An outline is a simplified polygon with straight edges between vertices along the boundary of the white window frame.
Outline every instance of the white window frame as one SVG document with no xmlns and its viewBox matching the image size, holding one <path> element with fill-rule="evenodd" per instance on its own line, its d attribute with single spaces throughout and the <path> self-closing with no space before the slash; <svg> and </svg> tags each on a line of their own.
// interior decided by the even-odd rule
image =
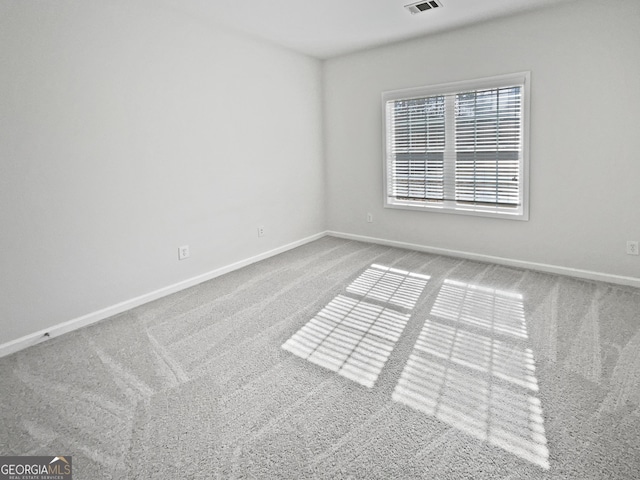
<svg viewBox="0 0 640 480">
<path fill-rule="evenodd" d="M 383 153 L 383 183 L 384 207 L 389 208 L 489 217 L 527 221 L 529 217 L 529 123 L 530 101 L 530 71 L 464 81 L 382 92 Z M 441 203 L 417 205 L 411 202 L 407 202 L 388 196 L 388 183 L 389 161 L 391 161 L 387 106 L 388 102 L 421 98 L 478 90 L 508 87 L 522 84 L 522 128 L 521 132 L 522 154 L 520 161 L 519 197 L 519 206 L 515 208 L 508 208 L 496 206 L 470 205 L 457 204 L 455 200 L 446 200 Z M 445 175 L 454 175 L 455 165 L 445 162 Z M 451 119 L 446 122 L 447 135 L 452 136 Z M 452 117 L 451 109 L 447 108 L 446 117 Z"/>
</svg>

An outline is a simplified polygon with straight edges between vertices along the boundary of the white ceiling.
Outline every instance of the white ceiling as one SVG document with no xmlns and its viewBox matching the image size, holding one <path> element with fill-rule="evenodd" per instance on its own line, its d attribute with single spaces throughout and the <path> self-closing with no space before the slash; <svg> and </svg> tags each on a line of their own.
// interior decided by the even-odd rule
<svg viewBox="0 0 640 480">
<path fill-rule="evenodd" d="M 569 0 L 441 0 L 443 7 L 414 15 L 405 10 L 404 5 L 415 2 L 409 0 L 164 0 L 175 9 L 242 32 L 318 58 L 327 58 L 371 47 L 455 28 L 529 10 L 551 6 Z"/>
</svg>

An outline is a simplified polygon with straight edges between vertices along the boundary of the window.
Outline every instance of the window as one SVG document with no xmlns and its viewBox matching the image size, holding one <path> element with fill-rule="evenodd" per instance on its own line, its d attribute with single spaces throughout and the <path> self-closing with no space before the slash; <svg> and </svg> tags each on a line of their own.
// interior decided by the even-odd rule
<svg viewBox="0 0 640 480">
<path fill-rule="evenodd" d="M 528 178 L 528 122 L 529 72 L 490 78 L 383 93 L 383 102 L 385 129 L 385 207 L 425 210 L 528 220 Z"/>
</svg>

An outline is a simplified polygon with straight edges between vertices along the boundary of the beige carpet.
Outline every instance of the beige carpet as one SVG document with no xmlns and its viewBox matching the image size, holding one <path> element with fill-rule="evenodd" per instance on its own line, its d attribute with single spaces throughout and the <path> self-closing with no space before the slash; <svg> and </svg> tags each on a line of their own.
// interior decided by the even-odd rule
<svg viewBox="0 0 640 480">
<path fill-rule="evenodd" d="M 123 478 L 158 479 L 188 478 L 527 479 L 622 479 L 640 478 L 640 290 L 325 237 L 320 240 L 0 360 L 0 455 L 71 455 L 77 479 Z"/>
</svg>

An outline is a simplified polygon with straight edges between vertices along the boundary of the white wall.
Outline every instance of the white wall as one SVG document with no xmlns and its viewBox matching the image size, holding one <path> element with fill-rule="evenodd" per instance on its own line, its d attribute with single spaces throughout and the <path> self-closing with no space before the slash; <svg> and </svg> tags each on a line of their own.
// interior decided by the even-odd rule
<svg viewBox="0 0 640 480">
<path fill-rule="evenodd" d="M 0 344 L 278 247 L 324 230 L 324 170 L 322 154 L 321 62 L 231 33 L 163 7 L 156 1 L 3 1 L 0 16 Z M 177 247 L 187 243 L 191 248 L 191 259 L 177 262 Z M 256 230 L 259 224 L 266 226 L 266 236 L 258 240 Z"/>
<path fill-rule="evenodd" d="M 640 15 L 640 2 L 634 0 L 607 2 L 584 0 L 433 36 L 332 59 L 325 63 L 325 129 L 328 191 L 327 208 L 329 230 L 499 257 L 640 278 L 640 258 L 625 255 L 626 239 L 640 239 Z M 383 208 L 381 91 L 484 77 L 529 70 L 532 76 L 530 175 L 530 222 L 397 210 Z M 366 212 L 374 213 L 374 223 L 366 224 Z"/>
</svg>

